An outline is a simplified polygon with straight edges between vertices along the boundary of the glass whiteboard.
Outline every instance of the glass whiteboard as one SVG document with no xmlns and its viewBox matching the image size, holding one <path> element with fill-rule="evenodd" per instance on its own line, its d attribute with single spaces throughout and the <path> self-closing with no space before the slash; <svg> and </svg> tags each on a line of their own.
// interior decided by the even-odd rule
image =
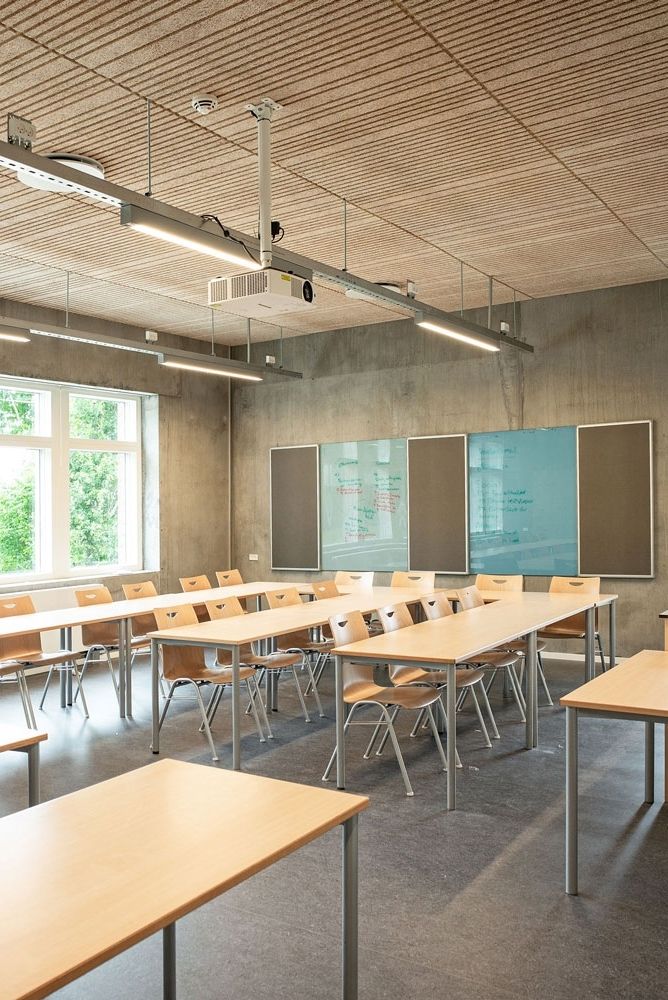
<svg viewBox="0 0 668 1000">
<path fill-rule="evenodd" d="M 374 570 L 381 571 L 406 570 L 408 554 L 407 501 L 407 444 L 405 439 L 384 439 L 370 441 L 324 444 L 320 448 L 321 539 L 321 564 L 323 570 Z"/>
<path fill-rule="evenodd" d="M 555 428 L 475 434 L 469 435 L 470 572 L 536 575 L 577 575 L 577 502 L 576 427 Z"/>
</svg>

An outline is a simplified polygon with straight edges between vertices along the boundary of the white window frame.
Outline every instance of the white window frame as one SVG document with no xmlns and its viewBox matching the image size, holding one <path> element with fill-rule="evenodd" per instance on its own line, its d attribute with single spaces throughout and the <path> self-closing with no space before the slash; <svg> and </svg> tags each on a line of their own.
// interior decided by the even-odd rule
<svg viewBox="0 0 668 1000">
<path fill-rule="evenodd" d="M 98 575 L 108 576 L 143 570 L 142 394 L 64 383 L 33 380 L 0 375 L 0 388 L 17 391 L 45 392 L 49 394 L 51 435 L 0 434 L 0 447 L 14 447 L 24 449 L 40 449 L 39 477 L 37 558 L 39 562 L 39 569 L 17 573 L 0 573 L 0 586 L 82 578 Z M 114 564 L 106 563 L 83 566 L 70 566 L 69 458 L 71 450 L 119 453 L 133 459 L 134 495 L 132 509 L 127 511 L 132 557 Z M 97 399 L 135 403 L 134 441 L 73 438 L 69 431 L 69 402 L 71 396 L 85 396 Z M 120 537 L 122 528 L 119 522 L 119 556 L 123 550 Z"/>
</svg>

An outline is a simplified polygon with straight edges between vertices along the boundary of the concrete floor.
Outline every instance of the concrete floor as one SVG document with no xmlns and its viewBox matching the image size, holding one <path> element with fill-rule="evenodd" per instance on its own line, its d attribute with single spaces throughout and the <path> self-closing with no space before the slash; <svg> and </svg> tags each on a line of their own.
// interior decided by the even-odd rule
<svg viewBox="0 0 668 1000">
<path fill-rule="evenodd" d="M 483 748 L 472 713 L 460 715 L 458 737 L 464 769 L 458 773 L 459 811 L 445 813 L 445 782 L 430 738 L 408 739 L 409 717 L 398 727 L 416 797 L 406 798 L 393 755 L 367 761 L 360 759 L 368 729 L 353 732 L 348 744 L 349 790 L 369 793 L 372 802 L 360 823 L 360 1000 L 410 1000 L 419 996 L 466 1000 L 578 1000 L 582 998 L 657 998 L 665 996 L 665 935 L 668 930 L 666 838 L 668 811 L 643 805 L 643 726 L 586 719 L 581 726 L 581 896 L 571 899 L 563 893 L 563 826 L 564 714 L 558 709 L 540 708 L 540 750 L 526 753 L 515 709 L 496 695 L 495 707 L 502 738 L 491 751 Z M 185 1000 L 316 1000 L 339 997 L 339 833 L 334 832 L 180 921 L 177 932 L 179 996 Z M 100 669 L 86 680 L 92 719 L 85 721 L 77 709 L 61 711 L 55 684 L 40 722 L 50 733 L 42 754 L 42 794 L 46 800 L 152 762 L 149 744 L 149 679 L 147 665 L 139 659 L 135 668 L 135 718 L 119 721 L 108 674 Z M 318 785 L 334 739 L 331 677 L 321 685 L 327 718 L 305 726 L 287 680 L 281 683 L 281 712 L 273 717 L 276 740 L 261 746 L 247 718 L 242 750 L 247 771 Z M 161 997 L 161 939 L 155 936 L 54 995 L 63 1000 L 141 1000 Z M 163 753 L 203 764 L 211 764 L 190 697 L 184 693 L 163 728 Z M 0 755 L 0 815 L 26 805 L 25 758 L 17 753 Z M 582 666 L 554 660 L 548 669 L 555 696 L 579 683 Z M 14 685 L 0 689 L 0 720 L 21 722 L 22 714 Z M 229 766 L 229 698 L 217 716 L 215 732 L 221 751 L 221 766 Z M 34 699 L 39 686 L 37 677 L 31 683 Z"/>
</svg>

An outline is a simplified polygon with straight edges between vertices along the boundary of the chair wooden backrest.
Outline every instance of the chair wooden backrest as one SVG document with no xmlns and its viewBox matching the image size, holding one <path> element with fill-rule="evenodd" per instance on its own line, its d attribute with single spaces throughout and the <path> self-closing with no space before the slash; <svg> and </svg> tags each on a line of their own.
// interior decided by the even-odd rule
<svg viewBox="0 0 668 1000">
<path fill-rule="evenodd" d="M 382 625 L 384 632 L 391 632 L 414 624 L 410 611 L 405 603 L 393 605 L 388 605 L 378 609 L 376 613 Z"/>
<path fill-rule="evenodd" d="M 423 590 L 433 591 L 435 586 L 435 572 L 429 571 L 395 571 L 391 577 L 391 587 L 412 588 Z"/>
<path fill-rule="evenodd" d="M 368 629 L 362 614 L 356 610 L 343 614 L 329 617 L 329 625 L 336 645 L 342 645 L 363 640 L 369 637 Z M 374 684 L 374 669 L 373 665 L 343 661 L 343 688 L 344 692 L 354 693 L 355 688 L 361 685 L 367 686 Z"/>
<path fill-rule="evenodd" d="M 480 592 L 476 586 L 472 586 L 455 591 L 457 594 L 457 600 L 462 610 L 467 610 L 478 607 L 484 606 L 484 600 Z"/>
<path fill-rule="evenodd" d="M 497 574 L 493 575 L 483 574 L 478 574 L 474 585 L 481 591 L 523 591 L 524 580 L 522 575 L 509 575 Z"/>
<path fill-rule="evenodd" d="M 433 620 L 455 614 L 445 591 L 440 591 L 426 595 L 421 598 L 421 603 L 425 616 L 429 620 Z"/>
<path fill-rule="evenodd" d="M 206 602 L 206 609 L 210 619 L 215 620 L 231 618 L 246 614 L 247 612 L 236 597 L 230 597 Z M 218 649 L 216 662 L 223 666 L 230 666 L 232 662 L 232 654 L 230 650 Z M 248 643 L 240 647 L 240 658 L 252 656 L 252 645 Z"/>
<path fill-rule="evenodd" d="M 118 622 L 110 621 L 82 625 L 82 639 L 84 646 L 90 646 L 99 645 L 109 647 L 117 646 L 119 642 Z M 79 607 L 86 607 L 113 603 L 113 598 L 107 587 L 97 585 L 93 587 L 75 590 L 75 598 Z"/>
<path fill-rule="evenodd" d="M 150 581 L 140 581 L 122 585 L 123 594 L 126 599 L 131 600 L 149 597 L 157 596 L 157 590 L 154 583 Z M 133 617 L 131 622 L 132 630 L 133 637 L 143 636 L 156 629 L 155 615 L 151 612 Z"/>
<path fill-rule="evenodd" d="M 163 674 L 166 680 L 174 680 L 199 675 L 206 665 L 204 649 L 199 647 L 161 645 L 159 647 L 162 660 Z M 164 630 L 198 624 L 198 619 L 193 607 L 188 605 L 171 608 L 159 608 L 154 612 L 157 629 Z"/>
<path fill-rule="evenodd" d="M 42 654 L 41 636 L 39 632 L 30 632 L 17 636 L 0 639 L 0 661 L 13 660 L 22 658 L 28 661 L 33 656 Z M 28 594 L 4 596 L 0 601 L 0 618 L 5 618 L 13 616 L 34 613 L 35 609 L 32 599 Z"/>
<path fill-rule="evenodd" d="M 180 578 L 179 581 L 183 591 L 187 592 L 211 589 L 211 583 L 206 575 L 201 575 L 199 576 Z"/>
<path fill-rule="evenodd" d="M 316 599 L 326 599 L 336 597 L 340 595 L 339 588 L 334 580 L 315 581 L 312 585 L 313 592 Z"/>
<path fill-rule="evenodd" d="M 600 595 L 600 577 L 555 577 L 550 580 L 549 593 L 570 593 L 576 596 L 582 593 Z M 556 623 L 555 627 L 561 630 L 567 630 L 584 634 L 586 627 L 586 617 L 584 611 Z M 596 610 L 595 619 L 595 627 L 598 628 L 598 613 Z"/>
<path fill-rule="evenodd" d="M 267 601 L 269 608 L 273 609 L 290 606 L 295 606 L 302 603 L 298 588 L 287 588 L 280 591 L 272 591 L 266 592 L 265 597 Z"/>
<path fill-rule="evenodd" d="M 234 586 L 243 584 L 243 580 L 239 570 L 235 568 L 221 571 L 216 571 L 216 576 L 219 587 Z"/>
<path fill-rule="evenodd" d="M 339 588 L 344 588 L 349 591 L 364 588 L 368 588 L 373 586 L 374 578 L 374 571 L 340 571 L 336 572 L 334 580 L 336 584 Z"/>
</svg>

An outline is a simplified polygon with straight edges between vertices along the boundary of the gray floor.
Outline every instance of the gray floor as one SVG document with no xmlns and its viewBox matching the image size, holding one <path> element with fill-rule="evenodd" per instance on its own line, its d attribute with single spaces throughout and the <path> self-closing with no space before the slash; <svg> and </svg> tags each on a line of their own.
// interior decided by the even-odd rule
<svg viewBox="0 0 668 1000">
<path fill-rule="evenodd" d="M 643 729 L 631 723 L 585 720 L 581 726 L 581 896 L 572 899 L 563 894 L 563 829 L 564 715 L 559 709 L 540 708 L 540 750 L 526 753 L 515 708 L 497 695 L 494 702 L 502 738 L 491 750 L 483 749 L 473 716 L 465 711 L 459 718 L 459 748 L 465 768 L 458 773 L 460 810 L 450 816 L 444 809 L 445 785 L 430 738 L 408 739 L 409 716 L 399 728 L 416 797 L 406 799 L 393 755 L 367 761 L 360 759 L 367 730 L 354 732 L 348 744 L 349 790 L 369 793 L 372 802 L 360 826 L 360 1000 L 411 1000 L 419 995 L 460 1000 L 527 998 L 657 998 L 666 996 L 664 935 L 668 928 L 666 834 L 668 810 L 643 806 Z M 179 996 L 185 1000 L 316 1000 L 339 997 L 339 835 L 334 832 L 181 921 L 177 933 Z M 149 677 L 145 661 L 135 667 L 135 718 L 118 720 L 109 676 L 100 669 L 86 680 L 92 719 L 84 722 L 78 710 L 60 710 L 56 684 L 39 721 L 50 733 L 42 755 L 42 798 L 49 799 L 151 762 L 149 750 Z M 321 688 L 328 717 L 305 726 L 287 680 L 281 683 L 281 712 L 273 716 L 276 740 L 261 747 L 247 718 L 243 743 L 244 764 L 248 771 L 317 785 L 333 743 L 332 685 L 328 677 Z M 63 1000 L 161 997 L 161 941 L 153 937 L 55 995 Z M 190 697 L 184 694 L 163 729 L 163 754 L 210 765 Z M 24 755 L 0 755 L 0 815 L 26 805 Z M 571 689 L 581 677 L 582 666 L 554 660 L 548 667 L 554 694 Z M 230 766 L 228 701 L 218 714 L 215 735 L 221 749 L 221 766 Z M 0 689 L 0 721 L 22 721 L 14 686 Z M 109 850 L 119 849 L 109 830 Z"/>
</svg>

